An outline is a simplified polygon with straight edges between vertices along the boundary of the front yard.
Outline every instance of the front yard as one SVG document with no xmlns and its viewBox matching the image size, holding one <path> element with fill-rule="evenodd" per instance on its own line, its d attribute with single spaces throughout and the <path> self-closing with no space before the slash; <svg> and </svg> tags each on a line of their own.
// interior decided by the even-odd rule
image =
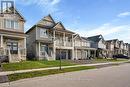
<svg viewBox="0 0 130 87">
<path fill-rule="evenodd" d="M 24 61 L 16 63 L 6 63 L 2 64 L 4 72 L 5 71 L 11 71 L 20 70 L 33 69 L 41 68 L 54 67 L 58 67 L 60 65 L 60 61 L 56 60 L 57 61 Z M 67 61 L 63 60 L 61 63 L 62 66 L 68 66 L 77 65 L 74 63 L 70 62 L 66 60 Z"/>
<path fill-rule="evenodd" d="M 103 65 L 99 66 L 101 65 L 94 66 L 90 65 L 91 66 L 83 66 L 63 68 L 61 70 L 59 69 L 50 69 L 46 70 L 34 71 L 29 72 L 19 73 L 10 74 L 8 75 L 9 81 L 15 81 L 20 79 L 29 78 L 41 76 L 43 76 L 55 74 L 69 72 L 84 70 L 99 68 L 108 66 L 119 65 L 117 64 L 111 64 L 109 65 Z M 60 61 L 56 60 L 57 61 L 24 61 L 17 63 L 6 63 L 2 64 L 4 72 L 5 71 L 12 71 L 19 70 L 34 69 L 41 68 L 54 67 L 58 67 L 60 65 Z M 116 62 L 129 61 L 125 59 L 119 59 L 115 60 L 111 59 L 102 59 L 98 58 L 100 59 L 86 60 L 81 60 L 84 61 L 91 61 L 91 65 L 93 63 L 97 63 L 112 62 Z M 63 65 L 61 66 L 71 66 L 81 64 L 70 60 L 62 60 L 61 64 Z"/>
<path fill-rule="evenodd" d="M 12 71 L 19 70 L 34 69 L 41 68 L 54 67 L 58 67 L 60 65 L 60 61 L 58 60 L 54 61 L 24 61 L 16 63 L 6 63 L 2 64 L 3 68 L 3 71 Z M 95 59 L 91 60 L 81 60 L 84 61 L 92 61 L 88 63 L 90 64 L 91 63 L 97 63 L 112 62 L 116 62 L 127 61 L 129 60 L 123 59 L 119 59 L 115 60 L 111 59 Z M 68 60 L 62 60 L 61 65 L 64 66 L 69 66 L 83 64 L 81 63 Z M 83 63 L 86 64 L 87 64 L 87 62 Z"/>
</svg>

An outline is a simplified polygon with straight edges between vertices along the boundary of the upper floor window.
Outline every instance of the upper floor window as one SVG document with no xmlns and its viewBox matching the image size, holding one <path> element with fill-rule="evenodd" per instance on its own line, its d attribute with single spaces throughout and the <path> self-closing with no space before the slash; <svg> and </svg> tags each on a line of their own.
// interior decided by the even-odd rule
<svg viewBox="0 0 130 87">
<path fill-rule="evenodd" d="M 19 25 L 17 21 L 14 21 L 14 29 L 18 29 L 19 27 Z"/>
<path fill-rule="evenodd" d="M 7 28 L 14 29 L 18 29 L 19 27 L 18 21 L 11 20 L 7 19 L 5 19 L 4 22 L 4 27 Z"/>
<path fill-rule="evenodd" d="M 40 37 L 47 37 L 47 30 L 45 29 L 40 29 Z"/>
</svg>

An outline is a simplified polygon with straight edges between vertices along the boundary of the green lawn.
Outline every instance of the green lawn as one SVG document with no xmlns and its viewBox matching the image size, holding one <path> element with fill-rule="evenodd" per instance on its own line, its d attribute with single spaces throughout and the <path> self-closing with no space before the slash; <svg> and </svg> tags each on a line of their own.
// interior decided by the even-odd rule
<svg viewBox="0 0 130 87">
<path fill-rule="evenodd" d="M 83 66 L 81 67 L 77 67 L 69 68 L 65 68 L 61 70 L 57 69 L 48 70 L 38 71 L 33 72 L 21 73 L 8 75 L 10 81 L 15 81 L 20 79 L 29 78 L 43 76 L 55 74 L 68 72 L 77 71 L 83 70 L 94 69 L 97 67 L 93 66 Z"/>
<path fill-rule="evenodd" d="M 60 65 L 60 61 L 56 60 L 57 61 L 26 61 L 15 63 L 6 63 L 2 64 L 4 72 L 5 71 L 12 71 L 19 70 L 34 69 L 41 68 L 54 67 L 58 67 Z M 126 59 L 119 59 L 121 60 L 117 59 L 118 60 L 110 59 L 98 59 L 100 58 L 92 60 L 91 64 L 92 63 L 97 63 L 110 62 L 114 62 L 127 61 Z M 62 64 L 61 62 L 62 66 L 67 66 L 76 65 L 79 63 L 71 62 L 73 61 L 62 60 Z"/>
<path fill-rule="evenodd" d="M 4 72 L 5 71 L 10 71 L 21 70 L 30 69 L 43 68 L 52 67 L 56 67 L 60 65 L 60 61 L 56 60 L 57 61 L 26 61 L 15 63 L 8 63 L 2 64 Z M 66 66 L 77 65 L 74 63 L 72 63 L 66 60 L 67 61 L 64 60 L 61 62 L 62 66 Z"/>
</svg>

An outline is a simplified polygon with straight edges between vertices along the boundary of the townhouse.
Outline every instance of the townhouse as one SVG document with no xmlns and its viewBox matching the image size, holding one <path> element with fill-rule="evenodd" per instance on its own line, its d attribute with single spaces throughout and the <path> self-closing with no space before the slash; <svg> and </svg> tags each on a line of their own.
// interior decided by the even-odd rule
<svg viewBox="0 0 130 87">
<path fill-rule="evenodd" d="M 108 54 L 107 57 L 112 58 L 114 54 L 114 41 L 112 40 L 107 40 L 106 43 L 106 49 L 108 50 Z"/>
<path fill-rule="evenodd" d="M 106 58 L 108 54 L 108 50 L 106 48 L 106 42 L 103 37 L 102 35 L 97 35 L 95 36 L 87 37 L 86 39 L 90 41 L 91 47 L 92 48 L 93 48 L 97 49 L 96 53 L 96 57 Z"/>
<path fill-rule="evenodd" d="M 129 47 L 128 43 L 124 43 L 123 52 L 124 55 L 127 56 L 129 55 Z"/>
<path fill-rule="evenodd" d="M 62 58 L 63 59 L 74 59 L 74 49 L 73 40 L 73 36 L 75 33 L 66 29 L 61 22 L 55 23 L 55 22 L 51 16 L 52 15 L 49 15 L 47 16 L 42 19 L 30 29 L 26 32 L 27 36 L 27 53 L 28 57 L 33 58 L 35 58 L 39 60 L 55 60 L 60 58 L 61 56 Z"/>
<path fill-rule="evenodd" d="M 119 40 L 117 39 L 113 39 L 114 45 L 114 55 L 118 55 L 120 51 L 119 52 L 120 47 L 119 44 Z"/>
<path fill-rule="evenodd" d="M 107 48 L 109 53 L 108 54 L 109 57 L 113 57 L 113 56 L 121 54 L 121 55 L 128 56 L 128 46 L 129 48 L 128 43 L 124 43 L 123 41 L 119 41 L 118 39 L 114 39 L 112 40 L 105 41 L 107 42 Z"/>
<path fill-rule="evenodd" d="M 24 18 L 18 10 L 14 7 L 14 3 L 6 1 L 3 1 L 1 5 L 6 4 L 6 9 L 2 10 L 1 9 L 0 20 L 0 58 L 4 58 L 8 60 L 6 61 L 12 62 L 16 62 L 24 60 L 26 60 L 26 56 L 31 59 L 42 60 L 50 60 L 67 59 L 75 60 L 82 59 L 89 59 L 98 57 L 99 58 L 105 58 L 109 57 L 111 58 L 115 55 L 121 54 L 130 57 L 130 45 L 127 43 L 122 42 L 124 41 L 120 41 L 117 39 L 109 40 L 105 41 L 102 35 L 98 35 L 89 37 L 81 37 L 80 35 L 73 32 L 65 28 L 63 24 L 60 22 L 55 22 L 53 18 L 49 15 L 43 18 L 30 28 L 26 33 L 25 35 L 24 30 L 24 26 L 25 20 Z M 8 3 L 12 4 L 9 8 Z M 26 52 L 27 49 L 27 54 Z"/>
<path fill-rule="evenodd" d="M 96 56 L 96 48 L 91 48 L 90 45 L 91 43 L 86 39 L 82 37 L 81 37 L 73 32 L 66 29 L 61 22 L 55 23 L 55 22 L 51 16 L 52 15 L 48 15 L 39 21 L 39 22 L 26 32 L 27 36 L 27 54 L 29 58 L 35 58 L 39 60 L 56 60 L 60 59 L 60 56 L 63 59 L 70 59 L 74 60 L 75 59 L 89 59 L 90 57 L 95 58 Z"/>
<path fill-rule="evenodd" d="M 83 59 L 81 60 L 86 59 L 95 58 L 96 56 L 96 48 L 92 48 L 91 45 L 90 41 L 85 38 L 86 37 L 81 37 L 77 34 L 76 34 L 73 39 L 74 39 L 74 57 L 77 61 L 77 59 Z"/>
<path fill-rule="evenodd" d="M 20 14 L 18 10 L 17 11 L 15 7 L 14 9 L 13 3 L 8 2 L 4 2 L 4 0 L 1 4 L 3 7 L 3 4 L 9 5 L 6 3 L 10 3 L 11 5 L 9 8 L 8 5 L 6 9 L 1 9 L 0 20 L 0 57 L 3 58 L 8 59 L 5 61 L 13 62 L 17 62 L 22 60 L 26 60 L 26 37 L 24 33 L 24 25 L 25 21 L 24 17 Z"/>
</svg>

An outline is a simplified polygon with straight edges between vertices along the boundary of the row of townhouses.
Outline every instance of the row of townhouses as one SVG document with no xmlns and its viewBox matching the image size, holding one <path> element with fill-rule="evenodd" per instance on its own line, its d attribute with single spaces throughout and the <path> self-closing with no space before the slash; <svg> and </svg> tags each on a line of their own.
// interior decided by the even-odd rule
<svg viewBox="0 0 130 87">
<path fill-rule="evenodd" d="M 9 62 L 15 62 L 23 60 L 26 60 L 26 58 L 34 59 L 39 60 L 58 60 L 59 58 L 66 59 L 78 60 L 79 59 L 87 59 L 99 57 L 103 58 L 112 57 L 114 56 L 112 55 L 122 54 L 128 56 L 130 56 L 130 45 L 127 43 L 122 42 L 124 41 L 120 41 L 117 39 L 109 40 L 105 41 L 102 35 L 98 35 L 90 37 L 83 37 L 65 28 L 63 24 L 60 22 L 55 22 L 55 20 L 49 15 L 43 18 L 34 25 L 25 33 L 24 32 L 24 26 L 25 20 L 23 16 L 12 6 L 13 7 L 8 8 L 8 10 L 4 10 L 0 15 L 0 57 L 7 58 Z"/>
</svg>

